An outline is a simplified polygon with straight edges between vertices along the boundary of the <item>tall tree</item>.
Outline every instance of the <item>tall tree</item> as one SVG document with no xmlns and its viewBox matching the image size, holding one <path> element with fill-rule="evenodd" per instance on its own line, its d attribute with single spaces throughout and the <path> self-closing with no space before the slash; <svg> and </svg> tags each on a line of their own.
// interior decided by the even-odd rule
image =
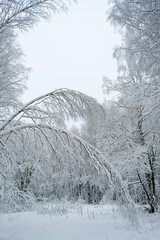
<svg viewBox="0 0 160 240">
<path fill-rule="evenodd" d="M 159 1 L 126 1 L 119 1 L 113 0 L 109 19 L 117 26 L 123 27 L 124 31 L 124 35 L 123 44 L 115 51 L 115 55 L 118 61 L 120 71 L 116 84 L 112 84 L 110 81 L 106 80 L 107 88 L 116 90 L 122 93 L 119 103 L 121 107 L 125 107 L 127 109 L 128 115 L 133 121 L 132 127 L 134 141 L 145 147 L 143 151 L 141 155 L 140 161 L 144 163 L 137 171 L 137 175 L 152 211 L 153 213 L 156 208 L 156 203 L 159 198 L 158 196 L 159 188 L 159 166 L 158 168 L 159 153 L 158 149 L 160 136 L 159 131 L 159 124 L 160 124 L 158 116 L 159 115 L 160 99 L 159 83 L 158 79 L 160 74 L 159 69 L 159 54 L 157 54 L 159 50 L 159 11 Z M 147 155 L 143 156 L 143 152 Z M 155 182 L 157 183 L 155 188 Z"/>
</svg>

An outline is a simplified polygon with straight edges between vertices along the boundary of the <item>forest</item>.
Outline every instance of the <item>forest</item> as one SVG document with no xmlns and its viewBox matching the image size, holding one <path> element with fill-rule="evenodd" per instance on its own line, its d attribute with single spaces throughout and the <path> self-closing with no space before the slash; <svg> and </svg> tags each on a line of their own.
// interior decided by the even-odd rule
<svg viewBox="0 0 160 240">
<path fill-rule="evenodd" d="M 121 212 L 127 215 L 132 221 L 136 221 L 136 207 L 140 206 L 149 213 L 159 212 L 160 194 L 160 67 L 160 0 L 111 0 L 107 14 L 107 20 L 121 33 L 122 43 L 113 50 L 113 57 L 117 60 L 118 75 L 116 80 L 110 79 L 105 75 L 102 80 L 102 88 L 105 95 L 116 91 L 117 95 L 116 100 L 106 101 L 101 105 L 93 98 L 83 93 L 65 88 L 54 90 L 36 98 L 25 104 L 21 103 L 21 97 L 26 87 L 26 82 L 29 77 L 30 69 L 25 66 L 23 52 L 19 45 L 17 40 L 19 32 L 26 32 L 42 19 L 50 20 L 52 13 L 68 11 L 72 1 L 62 0 L 0 0 L 0 7 L 0 210 L 1 214 L 31 211 L 51 202 L 59 202 L 64 200 L 72 203 L 79 201 L 92 205 L 107 201 L 112 202 L 118 206 Z M 73 127 L 68 130 L 67 121 L 82 121 L 81 127 Z"/>
</svg>

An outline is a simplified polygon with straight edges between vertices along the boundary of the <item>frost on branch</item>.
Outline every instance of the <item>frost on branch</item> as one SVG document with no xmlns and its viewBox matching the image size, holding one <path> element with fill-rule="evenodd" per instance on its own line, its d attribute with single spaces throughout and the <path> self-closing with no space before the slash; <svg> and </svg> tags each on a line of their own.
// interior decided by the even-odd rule
<svg viewBox="0 0 160 240">
<path fill-rule="evenodd" d="M 19 1 L 15 0 L 1 0 L 0 3 L 0 33 L 4 32 L 5 30 L 10 28 L 13 29 L 17 29 L 26 30 L 31 27 L 36 23 L 37 23 L 40 18 L 47 19 L 50 17 L 52 12 L 56 13 L 62 11 L 66 11 L 68 8 L 68 4 L 72 1 L 68 0 L 23 0 Z"/>
</svg>

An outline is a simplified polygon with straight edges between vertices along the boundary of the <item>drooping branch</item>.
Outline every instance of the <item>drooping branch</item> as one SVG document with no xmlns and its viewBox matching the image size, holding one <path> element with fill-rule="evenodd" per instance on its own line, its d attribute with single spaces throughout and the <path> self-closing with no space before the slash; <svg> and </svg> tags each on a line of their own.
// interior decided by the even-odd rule
<svg viewBox="0 0 160 240">
<path fill-rule="evenodd" d="M 34 122 L 34 123 L 39 121 L 44 122 L 48 121 L 54 125 L 54 121 L 57 122 L 61 121 L 65 119 L 69 119 L 71 117 L 72 119 L 83 118 L 83 119 L 87 118 L 87 114 L 91 113 L 91 115 L 96 114 L 99 118 L 103 119 L 105 116 L 103 109 L 97 102 L 97 101 L 90 97 L 77 91 L 66 89 L 59 89 L 41 96 L 33 100 L 26 104 L 19 110 L 14 114 L 4 123 L 0 129 L 2 132 L 14 119 L 14 125 L 20 124 L 20 122 L 26 118 L 28 118 Z"/>
</svg>

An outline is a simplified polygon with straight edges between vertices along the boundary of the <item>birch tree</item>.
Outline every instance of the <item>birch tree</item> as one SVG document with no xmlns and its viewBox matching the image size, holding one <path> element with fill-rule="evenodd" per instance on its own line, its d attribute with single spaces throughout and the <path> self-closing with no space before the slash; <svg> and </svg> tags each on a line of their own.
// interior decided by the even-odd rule
<svg viewBox="0 0 160 240">
<path fill-rule="evenodd" d="M 118 74 L 117 81 L 114 83 L 106 78 L 104 78 L 104 87 L 107 93 L 109 90 L 119 92 L 120 96 L 116 105 L 125 110 L 124 114 L 128 121 L 127 127 L 131 141 L 131 145 L 134 150 L 134 157 L 138 153 L 136 158 L 132 157 L 134 160 L 134 175 L 137 174 L 138 184 L 141 184 L 141 191 L 145 197 L 150 206 L 151 212 L 156 211 L 157 206 L 157 202 L 159 198 L 159 165 L 154 163 L 159 161 L 159 154 L 157 150 L 159 145 L 159 131 L 157 128 L 159 125 L 158 115 L 159 109 L 159 85 L 157 81 L 158 72 L 154 73 L 152 67 L 154 63 L 152 62 L 150 67 L 150 71 L 148 71 L 149 56 L 145 55 L 142 48 L 136 48 L 136 38 L 138 35 L 140 30 L 136 28 L 134 32 L 134 25 L 129 26 L 127 20 L 124 23 L 125 14 L 127 14 L 127 9 L 124 13 L 124 16 L 120 16 L 118 12 L 114 16 L 115 10 L 121 11 L 119 3 L 117 1 L 116 4 L 113 8 L 110 17 L 117 24 L 125 26 L 125 34 L 123 37 L 123 44 L 115 50 L 114 55 L 117 60 L 119 72 Z M 124 1 L 121 7 L 128 7 L 131 5 L 125 5 Z M 131 155 L 131 151 L 127 151 L 129 160 Z M 157 85 L 154 83 L 157 82 Z"/>
</svg>

